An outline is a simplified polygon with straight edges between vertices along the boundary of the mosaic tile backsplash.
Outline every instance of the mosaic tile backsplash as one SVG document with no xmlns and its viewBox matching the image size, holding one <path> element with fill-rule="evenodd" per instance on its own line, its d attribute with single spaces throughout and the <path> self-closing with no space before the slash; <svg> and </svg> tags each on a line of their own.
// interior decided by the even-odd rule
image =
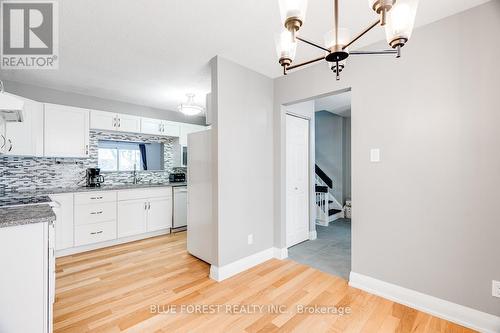
<svg viewBox="0 0 500 333">
<path fill-rule="evenodd" d="M 175 145 L 173 138 L 138 134 L 120 133 L 90 130 L 90 138 L 89 157 L 85 159 L 49 158 L 37 157 L 0 157 L 0 195 L 12 192 L 45 190 L 53 188 L 85 186 L 85 169 L 98 166 L 98 140 L 112 140 L 150 143 L 155 142 L 164 144 L 164 161 L 165 171 L 138 171 L 138 175 L 143 183 L 150 181 L 155 183 L 168 181 L 169 173 L 174 172 L 186 172 L 185 168 L 175 167 L 174 153 Z M 105 184 L 122 184 L 131 183 L 133 178 L 133 172 L 107 172 L 103 174 L 105 178 Z"/>
</svg>

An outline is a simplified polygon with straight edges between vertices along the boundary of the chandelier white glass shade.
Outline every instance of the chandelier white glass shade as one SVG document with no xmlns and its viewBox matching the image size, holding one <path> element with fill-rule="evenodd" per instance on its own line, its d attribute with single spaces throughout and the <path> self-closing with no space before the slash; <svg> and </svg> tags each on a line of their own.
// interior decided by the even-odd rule
<svg viewBox="0 0 500 333">
<path fill-rule="evenodd" d="M 290 70 L 323 60 L 329 62 L 329 67 L 336 75 L 337 80 L 341 79 L 339 75 L 345 65 L 345 60 L 351 55 L 382 55 L 391 54 L 399 58 L 401 54 L 401 49 L 407 42 L 411 36 L 413 28 L 418 4 L 418 0 L 368 0 L 369 7 L 380 16 L 376 21 L 356 35 L 351 38 L 347 29 L 338 27 L 339 17 L 338 0 L 334 0 L 334 20 L 333 29 L 325 34 L 323 46 L 297 35 L 304 22 L 307 5 L 307 0 L 279 0 L 282 22 L 288 34 L 284 32 L 276 39 L 277 51 L 280 64 L 283 68 L 284 76 Z M 371 30 L 377 26 L 384 26 L 387 40 L 392 49 L 377 51 L 349 51 L 349 47 Z M 322 50 L 325 55 L 316 58 L 293 66 L 297 45 L 297 40 Z"/>
<path fill-rule="evenodd" d="M 387 15 L 387 23 L 385 27 L 387 41 L 393 48 L 399 44 L 404 45 L 410 38 L 413 30 L 418 4 L 418 0 L 399 0 L 393 7 Z"/>
<path fill-rule="evenodd" d="M 296 31 L 301 27 L 304 21 L 307 8 L 307 0 L 279 0 L 280 11 L 282 23 L 288 29 L 286 30 L 291 30 L 291 28 Z"/>
<path fill-rule="evenodd" d="M 285 30 L 276 36 L 276 51 L 282 67 L 286 62 L 289 66 L 295 58 L 296 51 L 297 47 L 297 44 L 293 37 L 291 31 Z"/>
<path fill-rule="evenodd" d="M 189 116 L 193 116 L 201 113 L 204 112 L 204 107 L 195 103 L 194 100 L 195 94 L 186 94 L 187 98 L 187 102 L 179 105 L 178 110 L 184 114 Z"/>
</svg>

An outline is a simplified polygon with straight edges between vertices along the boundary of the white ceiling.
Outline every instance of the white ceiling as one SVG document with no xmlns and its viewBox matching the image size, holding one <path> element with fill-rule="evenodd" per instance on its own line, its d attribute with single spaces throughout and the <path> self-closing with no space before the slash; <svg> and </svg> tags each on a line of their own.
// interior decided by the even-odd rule
<svg viewBox="0 0 500 333">
<path fill-rule="evenodd" d="M 315 112 L 322 111 L 327 111 L 340 116 L 345 117 L 350 117 L 351 113 L 351 93 L 352 92 L 348 91 L 343 93 L 326 96 L 321 98 L 315 99 Z"/>
<path fill-rule="evenodd" d="M 72 0 L 59 2 L 60 20 L 60 70 L 36 70 L 0 71 L 1 78 L 69 91 L 165 109 L 174 110 L 188 92 L 196 93 L 198 103 L 204 103 L 205 94 L 210 91 L 210 74 L 208 62 L 214 55 L 220 55 L 271 77 L 276 77 L 281 74 L 274 48 L 274 34 L 281 30 L 278 0 L 237 1 L 233 0 L 150 0 L 146 1 L 128 0 Z M 331 29 L 333 0 L 310 0 L 305 24 L 301 32 L 302 36 L 322 43 L 324 32 Z M 484 0 L 421 0 L 417 17 L 417 26 L 429 23 L 488 1 Z M 340 0 L 340 25 L 348 27 L 353 35 L 377 18 L 368 7 L 368 0 Z M 355 46 L 364 46 L 384 38 L 383 29 L 377 28 Z M 306 45 L 299 45 L 297 61 L 304 60 L 318 55 L 318 51 Z"/>
</svg>

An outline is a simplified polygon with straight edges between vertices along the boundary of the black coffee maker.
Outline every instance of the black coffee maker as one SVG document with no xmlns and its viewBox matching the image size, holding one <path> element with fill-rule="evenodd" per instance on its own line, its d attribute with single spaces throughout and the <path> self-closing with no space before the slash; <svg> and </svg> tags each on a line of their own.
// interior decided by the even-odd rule
<svg viewBox="0 0 500 333">
<path fill-rule="evenodd" d="M 102 182 L 104 182 L 104 178 L 100 173 L 100 169 L 98 168 L 88 168 L 86 171 L 86 186 L 89 187 L 100 187 Z"/>
</svg>

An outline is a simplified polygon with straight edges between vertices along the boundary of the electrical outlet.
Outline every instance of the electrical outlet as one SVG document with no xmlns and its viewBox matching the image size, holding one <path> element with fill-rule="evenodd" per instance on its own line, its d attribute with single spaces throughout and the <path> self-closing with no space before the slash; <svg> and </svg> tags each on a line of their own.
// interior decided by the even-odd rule
<svg viewBox="0 0 500 333">
<path fill-rule="evenodd" d="M 254 244 L 253 243 L 253 234 L 249 234 L 248 236 L 247 243 L 248 241 L 248 245 Z"/>
<path fill-rule="evenodd" d="M 371 149 L 370 152 L 370 162 L 380 162 L 380 149 L 376 148 L 377 149 Z"/>
<path fill-rule="evenodd" d="M 492 283 L 492 296 L 500 298 L 500 281 L 497 281 L 493 280 Z"/>
</svg>

